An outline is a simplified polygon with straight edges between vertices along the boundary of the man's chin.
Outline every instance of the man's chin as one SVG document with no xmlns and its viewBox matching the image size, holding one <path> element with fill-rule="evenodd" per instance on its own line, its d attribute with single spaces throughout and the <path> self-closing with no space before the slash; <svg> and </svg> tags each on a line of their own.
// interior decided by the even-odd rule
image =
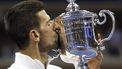
<svg viewBox="0 0 122 69">
<path fill-rule="evenodd" d="M 49 56 L 54 57 L 58 56 L 59 55 L 59 51 L 58 44 L 57 43 L 53 45 L 52 48 L 51 47 L 48 53 Z"/>
<path fill-rule="evenodd" d="M 58 49 L 58 43 L 56 41 L 54 44 L 49 47 L 51 47 L 50 50 L 53 49 Z"/>
</svg>

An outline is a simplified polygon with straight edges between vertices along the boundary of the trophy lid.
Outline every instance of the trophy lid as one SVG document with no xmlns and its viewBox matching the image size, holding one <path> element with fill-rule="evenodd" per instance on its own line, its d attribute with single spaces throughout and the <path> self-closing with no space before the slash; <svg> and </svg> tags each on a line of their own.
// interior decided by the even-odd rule
<svg viewBox="0 0 122 69">
<path fill-rule="evenodd" d="M 95 13 L 85 10 L 76 10 L 78 11 L 66 12 L 63 16 L 63 18 L 74 18 L 72 19 L 77 18 L 90 18 L 94 17 Z"/>
<path fill-rule="evenodd" d="M 93 16 L 95 13 L 85 10 L 79 10 L 79 11 L 82 16 L 80 16 L 85 18 L 86 17 L 93 17 Z"/>
<path fill-rule="evenodd" d="M 77 18 L 79 15 L 81 18 L 92 17 L 93 17 L 93 16 L 95 13 L 85 10 L 78 10 L 80 9 L 79 6 L 80 5 L 77 5 L 74 1 L 76 0 L 67 0 L 69 3 L 66 9 L 66 15 L 65 13 L 66 16 L 64 17 L 68 17 L 73 16 L 73 18 L 76 14 Z"/>
</svg>

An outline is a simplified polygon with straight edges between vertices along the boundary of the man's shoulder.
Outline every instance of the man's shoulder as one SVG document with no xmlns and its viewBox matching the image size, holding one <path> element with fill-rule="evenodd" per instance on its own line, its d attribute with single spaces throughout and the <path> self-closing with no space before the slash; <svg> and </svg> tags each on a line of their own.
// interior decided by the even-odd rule
<svg viewBox="0 0 122 69">
<path fill-rule="evenodd" d="M 48 64 L 47 67 L 47 69 L 63 69 L 61 67 L 54 65 Z"/>
<path fill-rule="evenodd" d="M 25 65 L 21 63 L 22 64 L 14 63 L 7 69 L 46 69 L 42 66 L 37 64 L 29 65 L 32 63 L 28 63 Z"/>
<path fill-rule="evenodd" d="M 13 64 L 7 69 L 31 69 L 33 68 L 29 68 L 28 66 L 19 65 L 15 64 Z"/>
<path fill-rule="evenodd" d="M 37 59 L 33 59 L 30 57 L 21 53 L 16 53 L 15 58 L 15 62 L 7 69 L 45 69 L 43 64 L 38 60 Z"/>
</svg>

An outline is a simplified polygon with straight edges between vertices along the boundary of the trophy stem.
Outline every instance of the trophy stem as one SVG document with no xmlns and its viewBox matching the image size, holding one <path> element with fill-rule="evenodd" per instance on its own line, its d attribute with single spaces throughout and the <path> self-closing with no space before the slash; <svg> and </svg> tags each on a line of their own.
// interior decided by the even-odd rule
<svg viewBox="0 0 122 69">
<path fill-rule="evenodd" d="M 80 55 L 80 63 L 79 61 L 77 69 L 90 69 L 88 67 L 88 63 L 87 56 L 86 55 L 82 55 L 81 57 Z"/>
</svg>

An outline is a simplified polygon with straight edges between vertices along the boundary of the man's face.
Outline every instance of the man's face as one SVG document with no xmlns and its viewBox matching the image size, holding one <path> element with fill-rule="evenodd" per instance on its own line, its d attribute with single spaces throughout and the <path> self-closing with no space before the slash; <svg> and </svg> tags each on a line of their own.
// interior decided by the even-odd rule
<svg viewBox="0 0 122 69">
<path fill-rule="evenodd" d="M 37 13 L 37 17 L 39 18 L 40 26 L 39 32 L 40 36 L 40 40 L 38 46 L 39 44 L 40 51 L 47 51 L 53 48 L 55 48 L 55 47 L 57 43 L 57 39 L 58 37 L 54 29 L 54 22 L 50 20 L 50 18 L 46 12 L 44 11 L 46 10 L 42 10 Z"/>
</svg>

